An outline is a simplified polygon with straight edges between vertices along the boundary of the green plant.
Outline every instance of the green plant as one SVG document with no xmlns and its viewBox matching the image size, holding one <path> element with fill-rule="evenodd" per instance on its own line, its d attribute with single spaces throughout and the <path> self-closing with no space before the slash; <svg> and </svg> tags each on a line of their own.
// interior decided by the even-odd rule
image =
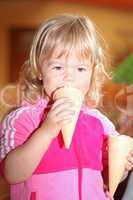
<svg viewBox="0 0 133 200">
<path fill-rule="evenodd" d="M 126 58 L 122 63 L 120 63 L 114 71 L 113 76 L 113 82 L 119 83 L 123 83 L 128 84 L 128 85 L 133 84 L 133 54 L 132 54 Z"/>
</svg>

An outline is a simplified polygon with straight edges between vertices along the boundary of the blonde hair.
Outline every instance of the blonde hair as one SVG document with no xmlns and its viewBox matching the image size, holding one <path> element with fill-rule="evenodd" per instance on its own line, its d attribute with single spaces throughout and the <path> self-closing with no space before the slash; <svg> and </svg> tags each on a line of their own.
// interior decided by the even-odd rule
<svg viewBox="0 0 133 200">
<path fill-rule="evenodd" d="M 86 103 L 90 100 L 97 102 L 100 100 L 101 94 L 101 89 L 103 84 L 104 78 L 107 74 L 105 69 L 107 66 L 107 55 L 105 55 L 105 43 L 103 39 L 97 31 L 95 26 L 87 16 L 81 16 L 65 14 L 63 15 L 59 15 L 49 19 L 45 21 L 39 28 L 34 38 L 30 53 L 29 60 L 25 62 L 21 70 L 20 75 L 20 84 L 25 98 L 32 101 L 39 96 L 43 95 L 42 90 L 42 82 L 39 78 L 41 64 L 43 63 L 45 59 L 49 59 L 52 55 L 54 51 L 60 45 L 61 49 L 59 56 L 63 55 L 65 53 L 69 54 L 71 48 L 77 51 L 79 56 L 84 57 L 91 59 L 92 71 L 91 81 L 90 88 L 86 97 Z"/>
</svg>

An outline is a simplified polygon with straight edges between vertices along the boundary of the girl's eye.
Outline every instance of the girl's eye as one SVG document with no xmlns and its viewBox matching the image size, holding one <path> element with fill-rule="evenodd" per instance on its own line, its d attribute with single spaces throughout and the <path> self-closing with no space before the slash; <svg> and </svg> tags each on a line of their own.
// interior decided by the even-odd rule
<svg viewBox="0 0 133 200">
<path fill-rule="evenodd" d="M 86 68 L 82 67 L 78 67 L 78 70 L 79 72 L 86 71 Z"/>
<path fill-rule="evenodd" d="M 53 69 L 58 70 L 62 70 L 64 68 L 61 66 L 54 66 Z"/>
</svg>

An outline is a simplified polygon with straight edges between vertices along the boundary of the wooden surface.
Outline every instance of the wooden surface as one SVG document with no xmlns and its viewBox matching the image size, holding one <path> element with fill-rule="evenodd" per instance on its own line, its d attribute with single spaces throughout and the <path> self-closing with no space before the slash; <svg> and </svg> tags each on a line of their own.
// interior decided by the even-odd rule
<svg viewBox="0 0 133 200">
<path fill-rule="evenodd" d="M 86 4 L 87 6 L 87 4 L 90 5 L 94 5 L 102 7 L 110 7 L 120 9 L 129 10 L 133 10 L 133 1 L 131 0 L 56 0 L 62 2 L 64 2 L 62 1 L 66 2 Z"/>
</svg>

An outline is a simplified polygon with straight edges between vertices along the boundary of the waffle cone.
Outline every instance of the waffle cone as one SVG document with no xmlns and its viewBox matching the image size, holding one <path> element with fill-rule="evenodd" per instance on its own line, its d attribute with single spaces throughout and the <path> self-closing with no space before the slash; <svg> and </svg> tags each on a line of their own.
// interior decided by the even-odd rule
<svg viewBox="0 0 133 200">
<path fill-rule="evenodd" d="M 64 86 L 66 87 L 63 87 L 57 90 L 54 95 L 54 99 L 57 99 L 63 97 L 68 97 L 74 102 L 75 108 L 75 114 L 71 122 L 70 123 L 63 126 L 61 131 L 62 131 L 63 138 L 65 147 L 68 148 L 69 148 L 71 143 L 73 134 L 75 129 L 76 124 L 79 114 L 80 110 L 83 100 L 83 96 L 81 92 L 77 89 L 69 86 Z"/>
<path fill-rule="evenodd" d="M 120 135 L 118 136 L 109 136 L 109 190 L 112 197 L 113 197 L 114 194 L 117 188 L 117 187 L 121 180 L 125 169 L 125 167 L 127 160 L 127 156 L 133 147 L 133 139 L 131 137 L 124 135 Z"/>
</svg>

